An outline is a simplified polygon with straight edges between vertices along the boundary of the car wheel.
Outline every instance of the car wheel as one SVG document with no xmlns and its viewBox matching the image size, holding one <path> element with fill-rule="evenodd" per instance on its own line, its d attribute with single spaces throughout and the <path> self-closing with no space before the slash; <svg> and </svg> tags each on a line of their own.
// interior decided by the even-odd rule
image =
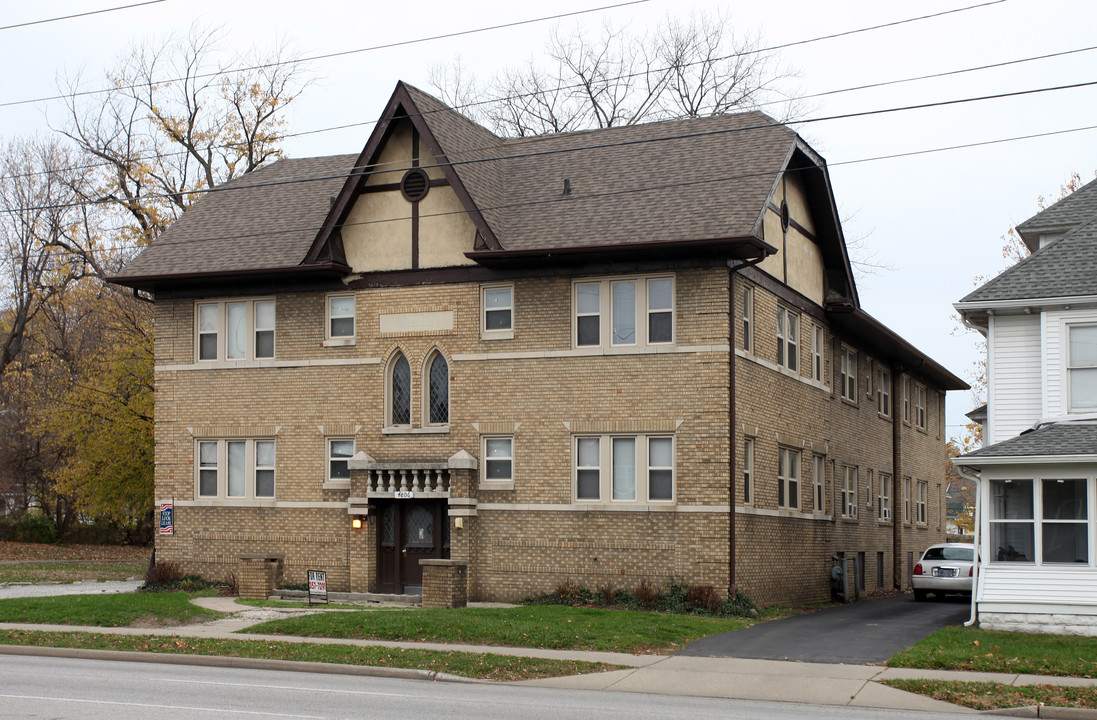
<svg viewBox="0 0 1097 720">
<path fill-rule="evenodd" d="M 920 602 L 925 600 L 927 596 L 927 591 L 924 590 L 914 589 L 913 593 L 915 600 Z"/>
</svg>

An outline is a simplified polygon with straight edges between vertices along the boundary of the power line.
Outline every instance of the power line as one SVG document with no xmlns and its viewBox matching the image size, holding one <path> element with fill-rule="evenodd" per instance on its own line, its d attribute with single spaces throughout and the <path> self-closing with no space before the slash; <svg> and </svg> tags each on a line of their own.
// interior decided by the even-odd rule
<svg viewBox="0 0 1097 720">
<path fill-rule="evenodd" d="M 794 41 L 770 47 L 749 50 L 711 59 L 685 63 L 683 67 L 709 62 L 718 62 L 751 54 L 758 54 L 792 46 L 802 45 L 938 17 L 995 4 L 1006 0 L 995 1 L 891 22 L 879 25 L 868 26 L 817 37 Z M 1097 49 L 1097 46 L 1088 47 L 994 64 L 939 73 L 811 94 L 801 97 L 760 103 L 755 107 L 761 107 L 815 97 L 957 74 L 1015 64 Z M 454 105 L 445 109 L 422 112 L 417 115 L 423 116 L 448 110 L 459 110 L 533 96 L 539 93 L 530 92 Z M 375 125 L 376 119 L 298 132 L 281 134 L 278 140 L 345 129 Z M 648 74 L 649 70 L 605 78 L 608 83 Z M 69 169 L 89 169 L 97 167 L 109 167 L 111 163 L 101 162 L 75 166 Z M 558 86 L 555 91 L 582 88 L 582 84 Z M 187 150 L 164 153 L 165 157 L 187 155 Z M 24 177 L 51 172 L 46 170 L 7 177 Z M 657 73 L 673 69 L 668 67 L 649 71 Z M 146 159 L 157 156 L 150 155 L 145 158 L 138 156 L 134 160 Z M 215 146 L 223 149 L 231 146 Z M 525 140 L 534 141 L 536 136 Z"/>
<path fill-rule="evenodd" d="M 0 26 L 0 31 L 36 25 L 105 13 L 164 2 L 167 0 L 146 0 L 146 1 L 115 7 L 51 18 L 15 24 L 4 26 Z"/>
<path fill-rule="evenodd" d="M 1097 125 L 1084 126 L 932 148 L 827 163 L 826 168 L 831 168 L 899 158 L 932 154 L 1093 130 L 1097 130 Z M 772 175 L 774 171 L 764 171 L 652 185 L 586 194 L 575 193 L 569 197 L 569 202 L 600 199 L 626 195 L 733 181 Z M 320 226 L 283 228 L 261 232 L 211 236 L 181 240 L 155 240 L 156 246 L 182 245 L 201 242 L 255 238 L 291 233 L 315 233 L 320 231 Z M 502 210 L 548 204 L 559 202 L 559 198 L 544 199 L 477 207 L 481 210 Z M 338 228 L 380 224 L 410 220 L 410 215 L 379 220 L 367 220 L 341 223 Z M 419 218 L 451 216 L 466 213 L 464 209 L 433 213 L 420 213 Z M 136 249 L 143 246 L 118 243 L 111 247 Z M 808 172 L 812 167 L 791 169 L 785 172 Z"/>
<path fill-rule="evenodd" d="M 187 77 L 157 80 L 152 82 L 75 92 L 59 95 L 15 101 L 0 102 L 0 108 L 102 94 L 122 90 L 128 90 L 156 85 L 180 82 L 201 78 L 209 78 L 224 75 L 287 65 L 301 64 L 314 61 L 428 42 L 441 39 L 446 39 L 575 16 L 646 3 L 651 0 L 628 0 L 615 4 L 530 19 L 471 29 L 427 37 L 389 43 L 351 50 L 323 54 L 290 60 L 273 62 L 206 73 L 198 73 Z M 994 0 L 1001 3 L 1006 0 Z"/>
</svg>

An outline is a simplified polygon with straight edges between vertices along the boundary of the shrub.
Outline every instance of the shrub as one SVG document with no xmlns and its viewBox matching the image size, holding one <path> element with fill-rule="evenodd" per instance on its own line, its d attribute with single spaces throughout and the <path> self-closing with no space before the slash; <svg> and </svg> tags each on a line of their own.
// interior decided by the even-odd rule
<svg viewBox="0 0 1097 720">
<path fill-rule="evenodd" d="M 16 523 L 14 539 L 22 542 L 35 543 L 56 543 L 58 538 L 58 531 L 53 518 L 47 515 L 26 513 L 19 517 Z"/>
<path fill-rule="evenodd" d="M 615 590 L 609 583 L 595 593 L 571 580 L 562 581 L 554 592 L 528 598 L 524 602 L 533 605 L 565 605 L 579 607 L 596 605 L 621 609 L 653 610 L 681 614 L 693 614 L 722 617 L 756 617 L 759 611 L 751 599 L 738 591 L 734 597 L 721 602 L 713 585 L 692 585 L 676 582 L 667 583 L 662 593 L 650 580 L 643 579 L 633 592 L 621 589 Z"/>
<path fill-rule="evenodd" d="M 635 591 L 635 597 L 637 602 L 641 607 L 650 609 L 655 607 L 658 603 L 660 596 L 660 592 L 652 582 L 645 577 Z"/>
<path fill-rule="evenodd" d="M 172 561 L 155 562 L 146 573 L 145 584 L 146 589 L 163 587 L 176 584 L 182 579 L 183 574 L 178 564 Z"/>
<path fill-rule="evenodd" d="M 599 600 L 603 606 L 608 607 L 615 605 L 615 591 L 611 584 L 606 584 L 599 590 Z"/>
<path fill-rule="evenodd" d="M 235 572 L 229 571 L 220 593 L 223 596 L 235 597 L 239 596 L 239 582 Z"/>
<path fill-rule="evenodd" d="M 721 603 L 713 585 L 693 585 L 689 587 L 686 596 L 686 605 L 692 610 L 702 610 L 707 614 L 714 614 L 717 610 Z"/>
<path fill-rule="evenodd" d="M 759 611 L 756 604 L 747 596 L 737 590 L 734 597 L 730 597 L 719 607 L 719 615 L 727 617 L 756 617 Z"/>
</svg>

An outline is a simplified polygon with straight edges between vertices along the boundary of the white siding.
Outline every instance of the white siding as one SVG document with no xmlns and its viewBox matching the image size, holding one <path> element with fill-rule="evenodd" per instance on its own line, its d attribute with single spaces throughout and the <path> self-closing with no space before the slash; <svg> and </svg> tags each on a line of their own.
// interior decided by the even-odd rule
<svg viewBox="0 0 1097 720">
<path fill-rule="evenodd" d="M 1097 607 L 1097 569 L 1038 567 L 1030 565 L 1021 567 L 993 563 L 980 569 L 980 590 L 978 599 L 980 603 L 992 603 L 1027 604 L 1084 607 Z"/>
<path fill-rule="evenodd" d="M 1086 322 L 1097 322 L 1097 310 L 1089 308 L 1078 310 L 1052 310 L 1045 313 L 1046 381 L 1046 415 L 1052 417 L 1069 414 L 1069 406 L 1066 396 L 1066 346 L 1065 327 L 1067 323 Z"/>
<path fill-rule="evenodd" d="M 989 391 L 988 444 L 996 443 L 1015 436 L 1035 423 L 1043 415 L 1040 314 L 1026 315 L 994 316 L 990 319 L 988 362 Z"/>
</svg>

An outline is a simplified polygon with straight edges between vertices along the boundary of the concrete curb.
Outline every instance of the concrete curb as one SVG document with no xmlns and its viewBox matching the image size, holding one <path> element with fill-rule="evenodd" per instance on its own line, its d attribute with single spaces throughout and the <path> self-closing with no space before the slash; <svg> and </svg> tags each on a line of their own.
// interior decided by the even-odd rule
<svg viewBox="0 0 1097 720">
<path fill-rule="evenodd" d="M 347 665 L 313 662 L 250 658 L 122 651 L 34 646 L 0 645 L 0 654 L 24 656 L 38 656 L 201 666 L 272 670 L 422 680 L 437 682 L 483 683 L 487 681 L 418 669 Z"/>
<path fill-rule="evenodd" d="M 1048 706 L 1044 705 L 1035 705 L 1015 708 L 981 711 L 987 715 L 1029 718 L 1049 718 L 1055 720 L 1097 720 L 1097 709 Z"/>
</svg>

